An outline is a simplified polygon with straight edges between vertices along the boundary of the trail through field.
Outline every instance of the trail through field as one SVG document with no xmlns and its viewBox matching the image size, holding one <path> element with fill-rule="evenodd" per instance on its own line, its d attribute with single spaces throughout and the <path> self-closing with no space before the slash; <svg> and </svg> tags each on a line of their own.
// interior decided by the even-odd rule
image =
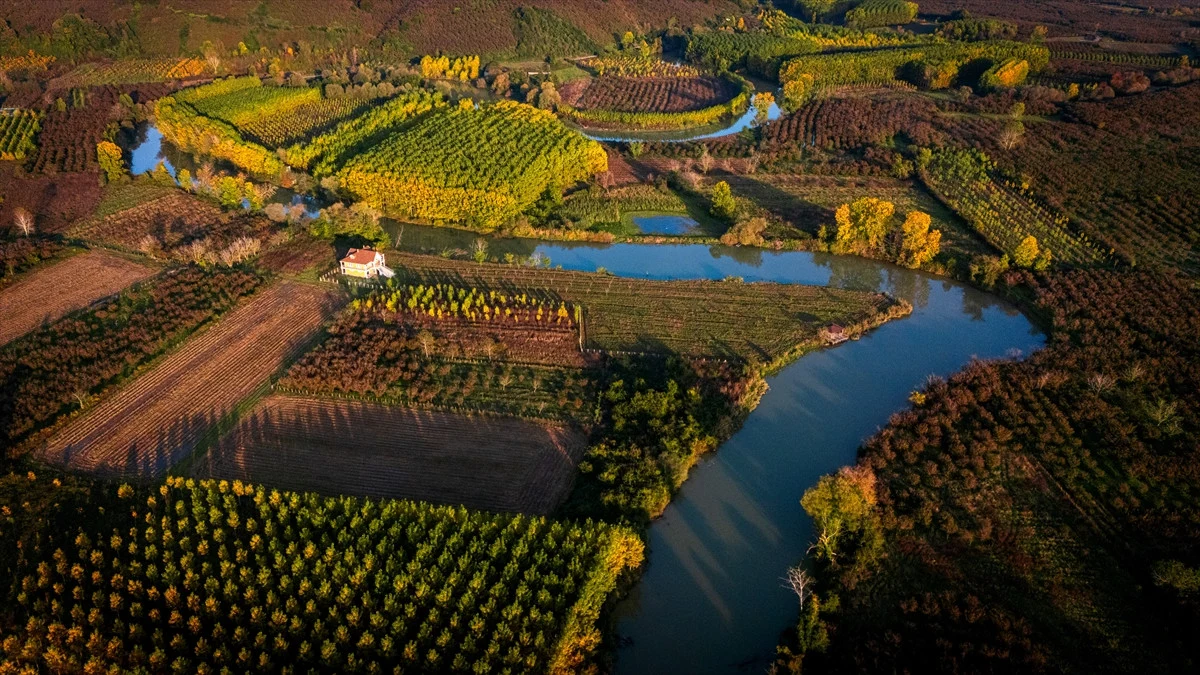
<svg viewBox="0 0 1200 675">
<path fill-rule="evenodd" d="M 331 317 L 340 302 L 333 292 L 285 281 L 250 300 L 205 332 L 186 343 L 162 363 L 95 407 L 49 441 L 39 454 L 43 460 L 105 476 L 156 477 L 164 475 L 169 467 L 192 452 L 201 438 L 238 403 L 263 383 L 317 331 L 323 321 Z"/>
<path fill-rule="evenodd" d="M 547 514 L 560 504 L 570 489 L 577 464 L 586 446 L 586 437 L 574 428 L 507 417 L 480 416 L 408 409 L 362 402 L 274 396 L 265 400 L 191 470 L 198 477 L 240 479 L 290 490 L 375 497 L 413 499 L 499 511 Z"/>
<path fill-rule="evenodd" d="M 34 271 L 0 292 L 0 346 L 35 329 L 44 322 L 53 321 L 74 310 L 86 307 L 96 300 L 115 293 L 131 284 L 154 275 L 154 269 L 103 251 L 92 251 Z"/>
</svg>

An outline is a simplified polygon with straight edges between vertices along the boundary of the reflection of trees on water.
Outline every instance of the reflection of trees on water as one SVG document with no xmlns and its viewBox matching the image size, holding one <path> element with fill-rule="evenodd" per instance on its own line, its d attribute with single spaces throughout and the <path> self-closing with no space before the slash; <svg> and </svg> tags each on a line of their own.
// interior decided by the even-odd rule
<svg viewBox="0 0 1200 675">
<path fill-rule="evenodd" d="M 884 289 L 884 268 L 878 264 L 857 257 L 834 255 L 814 256 L 814 263 L 830 269 L 830 276 L 829 285 L 833 287 L 861 291 L 876 291 Z"/>
<path fill-rule="evenodd" d="M 998 308 L 1008 316 L 1014 316 L 1018 314 L 1019 310 L 995 296 L 969 287 L 964 287 L 962 302 L 962 310 L 965 315 L 970 316 L 973 321 L 984 321 L 984 311 L 991 308 Z"/>
<path fill-rule="evenodd" d="M 718 246 L 710 246 L 709 251 L 713 259 L 719 259 L 723 257 L 727 257 L 741 264 L 757 268 L 761 267 L 763 263 L 763 255 L 764 249 L 746 246 L 742 247 Z"/>
<path fill-rule="evenodd" d="M 894 297 L 903 299 L 912 304 L 914 308 L 922 308 L 928 305 L 934 280 L 926 276 L 921 275 L 910 270 L 897 268 L 888 270 L 886 291 Z"/>
</svg>

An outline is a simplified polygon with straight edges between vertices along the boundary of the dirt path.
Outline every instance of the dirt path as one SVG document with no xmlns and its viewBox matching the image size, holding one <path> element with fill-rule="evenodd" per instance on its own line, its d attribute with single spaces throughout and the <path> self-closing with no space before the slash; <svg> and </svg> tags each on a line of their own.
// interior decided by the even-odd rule
<svg viewBox="0 0 1200 675">
<path fill-rule="evenodd" d="M 105 400 L 54 437 L 39 451 L 42 460 L 105 476 L 156 477 L 165 474 L 169 467 L 190 453 L 209 429 L 273 374 L 331 316 L 339 303 L 332 292 L 286 281 L 263 292 L 190 341 L 154 368 Z"/>
<path fill-rule="evenodd" d="M 0 346 L 39 327 L 44 322 L 52 321 L 74 310 L 82 308 L 101 298 L 111 295 L 136 282 L 152 276 L 156 270 L 104 251 L 90 251 L 31 272 L 0 292 Z"/>
<path fill-rule="evenodd" d="M 267 398 L 193 468 L 194 476 L 244 480 L 292 490 L 377 497 L 414 499 L 493 510 L 545 514 L 557 507 L 568 493 L 587 439 L 573 428 L 505 417 L 477 416 L 391 407 L 361 402 L 274 396 Z"/>
</svg>

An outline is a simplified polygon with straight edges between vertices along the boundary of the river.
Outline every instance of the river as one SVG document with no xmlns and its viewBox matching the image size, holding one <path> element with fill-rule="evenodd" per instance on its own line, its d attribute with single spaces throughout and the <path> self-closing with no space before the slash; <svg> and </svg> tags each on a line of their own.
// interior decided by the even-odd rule
<svg viewBox="0 0 1200 675">
<path fill-rule="evenodd" d="M 615 618 L 619 643 L 615 670 L 620 674 L 761 672 L 773 655 L 780 633 L 794 624 L 798 612 L 795 597 L 781 585 L 784 571 L 803 557 L 813 535 L 810 521 L 799 505 L 799 497 L 823 475 L 853 463 L 860 443 L 884 425 L 892 413 L 908 405 L 907 396 L 931 375 L 948 376 L 974 359 L 1023 355 L 1042 346 L 1043 337 L 1020 312 L 995 297 L 962 284 L 863 258 L 693 244 L 623 244 L 551 243 L 514 239 L 491 239 L 490 255 L 543 256 L 566 269 L 592 271 L 602 268 L 615 275 L 662 279 L 728 278 L 884 291 L 913 303 L 913 315 L 888 323 L 858 340 L 807 355 L 769 379 L 770 389 L 739 432 L 696 466 L 674 501 L 649 530 L 648 568 L 629 597 L 619 604 Z M 423 252 L 468 249 L 479 236 L 469 232 L 392 223 L 387 226 L 399 248 Z M 155 129 L 142 129 L 133 152 L 135 174 L 152 168 L 159 160 L 186 161 L 162 148 Z"/>
</svg>

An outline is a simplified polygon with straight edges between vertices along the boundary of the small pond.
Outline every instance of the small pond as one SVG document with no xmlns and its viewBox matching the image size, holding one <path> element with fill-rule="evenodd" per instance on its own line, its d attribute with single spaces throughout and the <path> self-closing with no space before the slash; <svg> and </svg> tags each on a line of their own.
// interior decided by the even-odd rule
<svg viewBox="0 0 1200 675">
<path fill-rule="evenodd" d="M 652 215 L 632 215 L 631 220 L 641 233 L 646 234 L 680 236 L 694 233 L 699 224 L 696 220 L 686 215 L 656 214 Z"/>
</svg>

